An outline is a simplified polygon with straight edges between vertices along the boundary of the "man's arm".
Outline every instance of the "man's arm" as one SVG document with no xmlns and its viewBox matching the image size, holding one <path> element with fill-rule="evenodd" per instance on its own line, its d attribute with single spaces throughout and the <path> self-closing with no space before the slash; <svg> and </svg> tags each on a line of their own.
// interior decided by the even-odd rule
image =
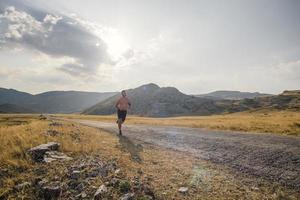
<svg viewBox="0 0 300 200">
<path fill-rule="evenodd" d="M 131 103 L 127 97 L 129 108 L 131 107 Z"/>
</svg>

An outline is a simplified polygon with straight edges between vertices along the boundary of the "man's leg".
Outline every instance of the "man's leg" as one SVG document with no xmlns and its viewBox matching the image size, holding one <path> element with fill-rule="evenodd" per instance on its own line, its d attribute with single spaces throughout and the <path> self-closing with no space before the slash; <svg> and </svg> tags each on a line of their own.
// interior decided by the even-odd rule
<svg viewBox="0 0 300 200">
<path fill-rule="evenodd" d="M 118 121 L 119 134 L 122 135 L 122 129 L 121 131 L 122 127 L 122 124 L 123 122 L 121 118 L 119 118 Z"/>
</svg>

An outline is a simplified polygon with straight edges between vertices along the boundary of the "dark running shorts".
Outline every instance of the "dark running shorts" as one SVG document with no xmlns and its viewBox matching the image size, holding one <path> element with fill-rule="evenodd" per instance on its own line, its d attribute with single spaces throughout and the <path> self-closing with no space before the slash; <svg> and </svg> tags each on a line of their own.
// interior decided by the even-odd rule
<svg viewBox="0 0 300 200">
<path fill-rule="evenodd" d="M 118 118 L 118 119 L 122 119 L 123 123 L 125 121 L 127 113 L 127 111 L 118 110 L 117 112 Z"/>
</svg>

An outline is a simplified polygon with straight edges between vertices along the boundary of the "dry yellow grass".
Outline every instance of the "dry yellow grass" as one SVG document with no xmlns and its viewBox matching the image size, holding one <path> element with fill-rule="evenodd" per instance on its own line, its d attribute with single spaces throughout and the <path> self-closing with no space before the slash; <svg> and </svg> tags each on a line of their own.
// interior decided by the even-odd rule
<svg viewBox="0 0 300 200">
<path fill-rule="evenodd" d="M 82 154 L 99 155 L 105 159 L 111 159 L 117 161 L 122 173 L 131 178 L 138 176 L 145 180 L 149 180 L 151 185 L 154 187 L 158 199 L 262 199 L 277 199 L 281 196 L 290 196 L 290 199 L 297 199 L 298 194 L 280 186 L 271 185 L 263 181 L 257 182 L 253 179 L 234 174 L 227 168 L 196 159 L 188 154 L 155 147 L 148 145 L 143 145 L 143 149 L 137 152 L 141 158 L 142 162 L 136 162 L 131 156 L 131 152 L 128 146 L 131 141 L 114 135 L 98 129 L 65 122 L 61 122 L 63 126 L 49 126 L 50 121 L 44 120 L 38 120 L 37 117 L 29 118 L 31 117 L 24 118 L 16 116 L 31 122 L 18 125 L 0 125 L 0 168 L 12 168 L 16 170 L 13 178 L 9 177 L 2 181 L 0 191 L 0 195 L 10 189 L 21 180 L 27 180 L 23 177 L 34 176 L 26 171 L 34 165 L 26 153 L 27 149 L 45 142 L 52 141 L 61 142 L 61 150 L 74 157 Z M 179 194 L 177 191 L 180 186 L 185 186 L 189 187 L 189 194 L 185 195 Z M 54 136 L 50 136 L 44 133 L 50 129 L 55 130 L 62 134 Z M 253 190 L 252 187 L 258 187 L 260 190 Z M 111 115 L 107 120 L 114 119 Z M 15 118 L 12 114 L 11 119 Z"/>
<path fill-rule="evenodd" d="M 166 125 L 179 126 L 192 127 L 213 129 L 222 130 L 227 130 L 247 132 L 258 132 L 283 134 L 292 135 L 300 135 L 300 112 L 284 111 L 258 111 L 256 112 L 243 112 L 239 113 L 218 115 L 208 116 L 193 116 L 165 118 L 149 118 L 133 116 L 128 116 L 125 123 L 132 124 Z M 116 117 L 111 115 L 109 116 L 81 115 L 56 115 L 59 117 L 86 119 L 104 121 L 110 122 L 114 122 Z"/>
</svg>

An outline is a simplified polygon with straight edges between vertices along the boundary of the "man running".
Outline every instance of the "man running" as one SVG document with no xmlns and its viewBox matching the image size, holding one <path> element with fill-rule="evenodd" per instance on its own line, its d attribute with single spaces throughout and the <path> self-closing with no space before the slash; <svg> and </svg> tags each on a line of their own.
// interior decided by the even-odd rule
<svg viewBox="0 0 300 200">
<path fill-rule="evenodd" d="M 124 122 L 126 118 L 127 113 L 127 109 L 130 108 L 131 104 L 129 100 L 126 96 L 126 93 L 124 89 L 121 93 L 122 95 L 122 96 L 117 102 L 116 104 L 118 119 L 117 121 L 119 130 L 119 134 L 122 135 L 122 131 L 121 129 Z"/>
</svg>

